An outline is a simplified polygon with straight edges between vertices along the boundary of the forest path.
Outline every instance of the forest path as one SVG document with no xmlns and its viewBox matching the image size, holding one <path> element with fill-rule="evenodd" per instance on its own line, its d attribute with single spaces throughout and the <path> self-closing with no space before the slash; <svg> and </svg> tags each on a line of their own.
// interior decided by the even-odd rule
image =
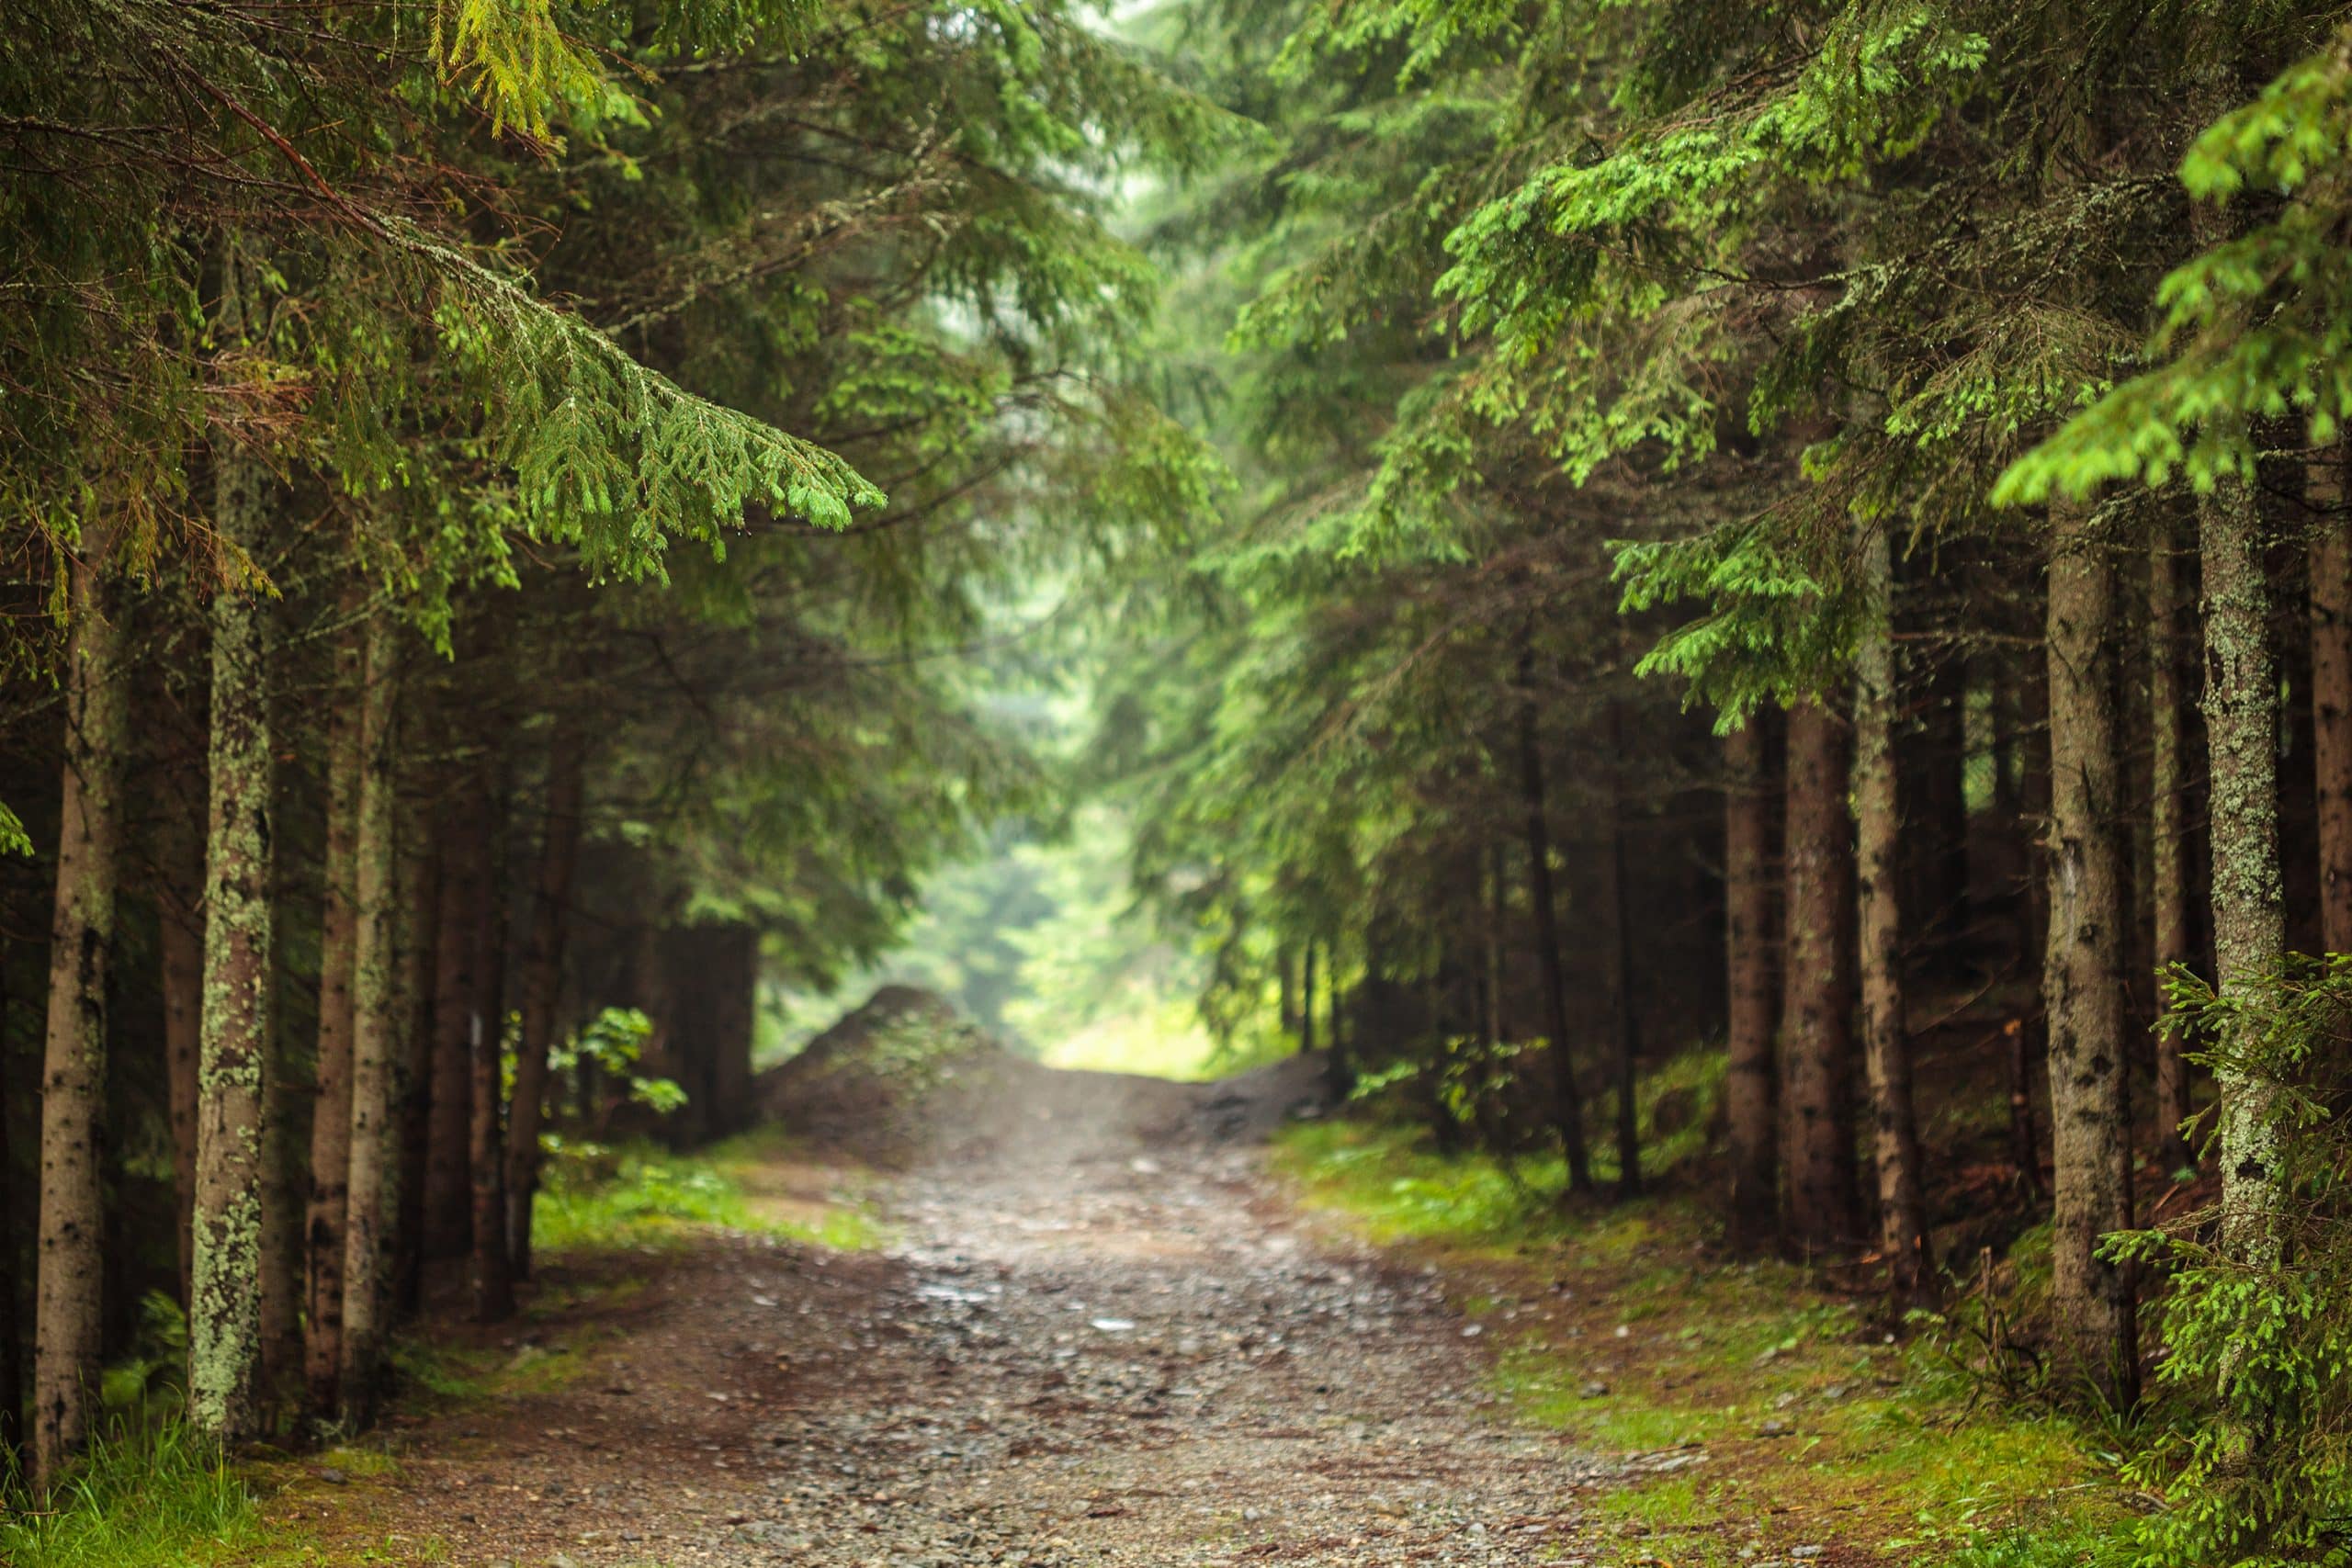
<svg viewBox="0 0 2352 1568">
<path fill-rule="evenodd" d="M 423 1425 L 372 1526 L 399 1551 L 432 1536 L 462 1565 L 757 1565 L 1171 1564 L 1238 1562 L 1529 1563 L 1582 1557 L 1580 1491 L 1606 1480 L 1610 1466 L 1491 1414 L 1478 1331 L 1447 1307 L 1437 1280 L 1367 1248 L 1311 1233 L 1261 1175 L 1261 1151 L 1231 1134 L 1264 1121 L 1248 1095 L 1289 1092 L 1281 1074 L 1240 1090 L 1030 1070 L 956 1115 L 932 1156 L 888 1181 L 881 1196 L 894 1240 L 879 1252 L 831 1252 L 744 1235 L 715 1236 L 671 1255 L 644 1290 L 589 1300 L 594 1363 L 562 1386 Z"/>
</svg>

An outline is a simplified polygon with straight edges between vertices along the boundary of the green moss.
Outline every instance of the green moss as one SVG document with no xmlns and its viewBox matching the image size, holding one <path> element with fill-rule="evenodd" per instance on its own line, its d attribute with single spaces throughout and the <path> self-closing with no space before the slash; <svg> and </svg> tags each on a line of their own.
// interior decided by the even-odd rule
<svg viewBox="0 0 2352 1568">
<path fill-rule="evenodd" d="M 646 1145 L 550 1162 L 534 1209 L 534 1243 L 550 1256 L 624 1249 L 659 1249 L 678 1246 L 714 1229 L 785 1237 L 838 1250 L 867 1249 L 880 1245 L 881 1232 L 869 1209 L 849 1191 L 833 1191 L 822 1201 L 785 1206 L 762 1201 L 746 1188 L 782 1152 L 773 1134 L 752 1134 L 697 1156 L 680 1156 Z"/>
<path fill-rule="evenodd" d="M 1991 1407 L 1927 1349 L 1896 1344 L 1865 1315 L 1868 1304 L 1824 1295 L 1800 1269 L 1778 1262 L 1724 1263 L 1708 1251 L 1713 1224 L 1700 1203 L 1669 1194 L 1595 1212 L 1560 1206 L 1523 1170 L 1519 1187 L 1487 1157 L 1440 1158 L 1410 1129 L 1326 1123 L 1287 1132 L 1277 1157 L 1311 1203 L 1378 1237 L 1408 1240 L 1463 1281 L 1456 1306 L 1486 1320 L 1496 1353 L 1490 1382 L 1509 1416 L 1562 1431 L 1600 1453 L 1634 1455 L 1699 1444 L 1708 1454 L 1703 1468 L 1636 1483 L 1604 1498 L 1602 1515 L 1630 1530 L 1707 1537 L 1659 1555 L 1685 1562 L 1702 1559 L 1757 1523 L 1795 1540 L 1851 1540 L 1927 1560 L 1962 1545 L 1997 1554 L 2015 1531 L 2030 1528 L 2075 1543 L 2120 1539 L 2124 1517 L 2108 1464 L 2073 1426 L 2052 1416 Z M 2047 1275 L 2047 1236 L 2026 1236 L 2015 1260 L 2023 1280 Z M 2086 1560 L 2047 1555 L 2018 1561 L 2017 1568 Z"/>
</svg>

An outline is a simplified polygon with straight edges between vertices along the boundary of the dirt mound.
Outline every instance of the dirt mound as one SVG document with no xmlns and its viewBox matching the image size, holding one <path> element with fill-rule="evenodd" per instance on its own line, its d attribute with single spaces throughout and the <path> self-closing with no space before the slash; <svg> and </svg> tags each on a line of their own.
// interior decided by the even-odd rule
<svg viewBox="0 0 2352 1568">
<path fill-rule="evenodd" d="M 887 986 L 812 1041 L 800 1055 L 760 1076 L 755 1089 L 762 1115 L 814 1142 L 874 1164 L 902 1167 L 920 1158 L 990 1159 L 1057 1167 L 1117 1157 L 1136 1146 L 1255 1141 L 1291 1117 L 1317 1114 L 1329 1105 L 1324 1056 L 1317 1053 L 1212 1083 L 1184 1083 L 1125 1074 L 1055 1069 L 1018 1056 L 961 1016 L 946 999 L 917 987 Z"/>
<path fill-rule="evenodd" d="M 998 1043 L 967 1021 L 944 998 L 916 987 L 885 986 L 812 1040 L 798 1055 L 756 1077 L 753 1089 L 761 1117 L 831 1145 L 895 1163 L 916 1133 L 919 1108 L 942 1087 L 962 1076 L 988 1077 L 1015 1062 Z"/>
</svg>

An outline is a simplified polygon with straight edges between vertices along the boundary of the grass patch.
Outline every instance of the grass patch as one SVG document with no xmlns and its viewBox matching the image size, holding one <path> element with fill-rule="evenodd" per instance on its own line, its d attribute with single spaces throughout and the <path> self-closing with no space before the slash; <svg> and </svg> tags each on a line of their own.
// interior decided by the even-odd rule
<svg viewBox="0 0 2352 1568">
<path fill-rule="evenodd" d="M 439 1343 L 411 1337 L 397 1342 L 391 1357 L 403 1387 L 436 1402 L 469 1403 L 553 1393 L 569 1386 L 586 1373 L 592 1364 L 589 1346 L 575 1340 L 549 1347 L 526 1345 L 512 1349 Z"/>
<path fill-rule="evenodd" d="M 263 1545 L 266 1535 L 253 1494 L 213 1448 L 175 1416 L 153 1421 L 125 1420 L 95 1444 L 46 1510 L 0 1514 L 0 1561 L 14 1568 L 198 1568 L 229 1561 Z"/>
<path fill-rule="evenodd" d="M 1844 1545 L 1923 1563 L 1973 1552 L 1972 1568 L 2048 1568 L 2086 1562 L 2094 1545 L 2121 1540 L 2128 1518 L 2109 1466 L 2072 1423 L 2052 1415 L 1986 1407 L 1928 1345 L 1893 1343 L 1875 1303 L 1824 1295 L 1802 1270 L 1779 1261 L 1727 1262 L 1710 1249 L 1713 1223 L 1697 1202 L 1671 1193 L 1609 1208 L 1562 1207 L 1557 1158 L 1505 1168 L 1489 1156 L 1440 1157 L 1413 1129 L 1327 1122 L 1286 1130 L 1276 1158 L 1309 1204 L 1378 1239 L 1405 1243 L 1458 1277 L 1457 1305 L 1484 1323 L 1497 1351 L 1491 1383 L 1510 1416 L 1565 1432 L 1599 1453 L 1645 1454 L 1700 1445 L 1705 1463 L 1635 1483 L 1605 1497 L 1602 1513 L 1623 1534 L 1690 1538 L 1664 1557 L 1700 1562 L 1751 1544 L 1767 1554 L 1794 1544 Z"/>
<path fill-rule="evenodd" d="M 762 1129 L 695 1154 L 679 1154 L 648 1145 L 614 1149 L 582 1146 L 565 1150 L 548 1164 L 548 1179 L 534 1201 L 534 1244 L 551 1256 L 625 1249 L 661 1250 L 716 1229 L 779 1236 L 844 1251 L 879 1246 L 883 1236 L 868 1208 L 852 1195 L 831 1190 L 831 1177 L 820 1168 L 795 1165 L 781 1134 Z M 820 1185 L 809 1190 L 793 1175 L 813 1172 Z"/>
</svg>

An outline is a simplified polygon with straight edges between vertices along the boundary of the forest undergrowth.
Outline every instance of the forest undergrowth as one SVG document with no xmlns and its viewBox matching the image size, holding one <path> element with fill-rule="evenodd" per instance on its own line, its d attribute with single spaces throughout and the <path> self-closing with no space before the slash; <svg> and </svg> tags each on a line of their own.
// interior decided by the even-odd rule
<svg viewBox="0 0 2352 1568">
<path fill-rule="evenodd" d="M 865 1197 L 868 1173 L 807 1160 L 776 1131 L 764 1127 L 688 1155 L 640 1142 L 620 1146 L 576 1145 L 555 1160 L 533 1222 L 548 1260 L 515 1321 L 488 1327 L 466 1322 L 457 1295 L 414 1324 L 391 1347 L 398 1394 L 385 1423 L 367 1434 L 327 1434 L 317 1451 L 298 1454 L 260 1444 L 232 1460 L 191 1430 L 183 1413 L 184 1390 L 167 1343 L 114 1371 L 118 1389 L 135 1374 L 138 1389 L 107 1410 L 106 1433 L 47 1508 L 0 1514 L 0 1565 L 22 1568 L 353 1568 L 373 1563 L 452 1561 L 437 1542 L 388 1540 L 372 1528 L 387 1483 L 400 1476 L 408 1431 L 428 1416 L 447 1416 L 570 1386 L 594 1371 L 621 1310 L 641 1294 L 676 1250 L 719 1231 L 763 1236 L 841 1252 L 873 1248 L 886 1238 Z M 175 1337 L 168 1320 L 150 1332 Z"/>
<path fill-rule="evenodd" d="M 2021 1349 L 1988 1366 L 1985 1325 L 1997 1336 L 2047 1288 L 2047 1235 L 2038 1227 L 2018 1237 L 1989 1287 L 1957 1282 L 1947 1314 L 1892 1315 L 1881 1292 L 1852 1294 L 1797 1263 L 1730 1257 L 1700 1191 L 1661 1166 L 1646 1195 L 1620 1204 L 1561 1203 L 1557 1156 L 1506 1164 L 1488 1153 L 1440 1154 L 1423 1128 L 1371 1121 L 1330 1121 L 1298 1124 L 1283 1137 L 1275 1162 L 1310 1209 L 1444 1276 L 1471 1329 L 1494 1344 L 1491 1385 L 1498 1415 L 1554 1428 L 1579 1446 L 1638 1461 L 1600 1507 L 1631 1560 L 1675 1563 L 1805 1562 L 1829 1551 L 1894 1562 L 2021 1568 L 2129 1561 L 2132 1525 L 2147 1504 L 2118 1476 L 2123 1449 L 2144 1436 L 2136 1425 L 2083 1419 L 2034 1388 Z"/>
</svg>

